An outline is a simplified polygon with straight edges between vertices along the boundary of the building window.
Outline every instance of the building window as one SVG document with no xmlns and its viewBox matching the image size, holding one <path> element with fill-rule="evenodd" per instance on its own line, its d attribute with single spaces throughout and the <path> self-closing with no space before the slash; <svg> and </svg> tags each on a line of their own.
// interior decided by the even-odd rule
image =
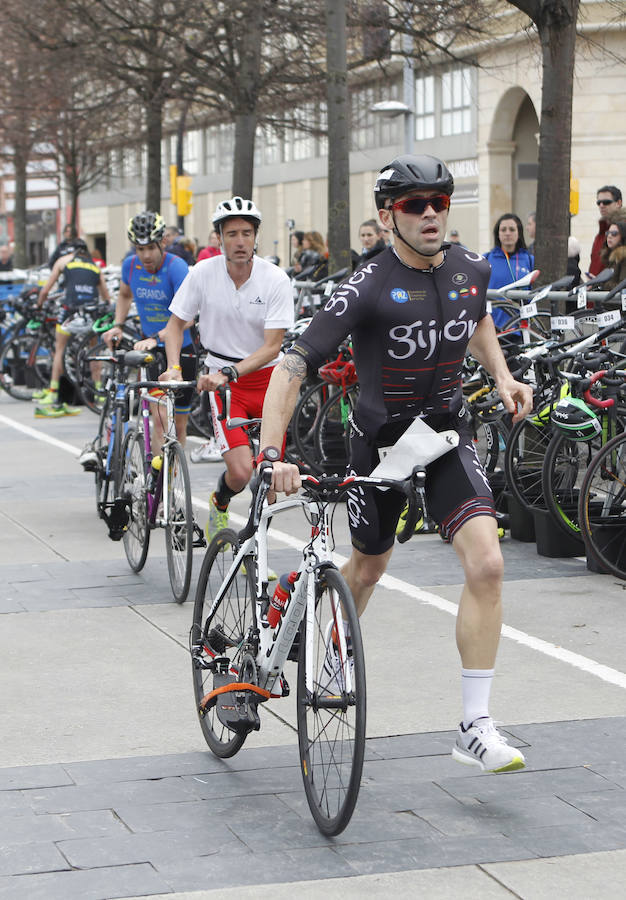
<svg viewBox="0 0 626 900">
<path fill-rule="evenodd" d="M 442 74 L 441 85 L 442 95 L 441 132 L 443 136 L 466 133 L 471 132 L 471 68 L 463 67 Z"/>
<path fill-rule="evenodd" d="M 217 128 L 217 135 L 218 153 L 217 157 L 218 171 L 225 172 L 232 170 L 234 149 L 234 125 L 230 123 L 222 123 Z"/>
<path fill-rule="evenodd" d="M 199 173 L 199 164 L 201 145 L 201 132 L 197 130 L 185 132 L 183 140 L 183 169 L 186 174 L 194 175 Z"/>
<path fill-rule="evenodd" d="M 429 139 L 435 137 L 435 81 L 434 76 L 417 77 L 415 81 L 415 139 L 420 140 Z"/>
</svg>

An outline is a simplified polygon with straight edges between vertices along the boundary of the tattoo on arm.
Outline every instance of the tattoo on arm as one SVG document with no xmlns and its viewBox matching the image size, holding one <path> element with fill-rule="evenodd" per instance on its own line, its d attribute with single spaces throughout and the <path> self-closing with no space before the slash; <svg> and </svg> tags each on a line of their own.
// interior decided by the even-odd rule
<svg viewBox="0 0 626 900">
<path fill-rule="evenodd" d="M 278 365 L 287 373 L 289 383 L 296 379 L 300 381 L 304 381 L 307 373 L 307 368 L 305 360 L 298 354 L 293 353 L 285 355 Z"/>
</svg>

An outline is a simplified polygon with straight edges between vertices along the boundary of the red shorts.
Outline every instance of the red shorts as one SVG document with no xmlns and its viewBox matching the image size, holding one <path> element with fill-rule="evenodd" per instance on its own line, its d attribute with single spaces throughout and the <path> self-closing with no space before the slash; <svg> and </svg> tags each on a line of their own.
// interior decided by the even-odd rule
<svg viewBox="0 0 626 900">
<path fill-rule="evenodd" d="M 246 419 L 261 418 L 263 405 L 266 391 L 273 370 L 271 366 L 240 377 L 237 381 L 230 384 L 231 394 L 231 405 L 230 412 L 231 418 L 241 417 Z M 240 446 L 249 446 L 249 441 L 245 428 L 227 429 L 225 421 L 219 421 L 217 417 L 223 407 L 218 393 L 212 392 L 209 394 L 215 438 L 222 454 L 230 449 Z"/>
</svg>

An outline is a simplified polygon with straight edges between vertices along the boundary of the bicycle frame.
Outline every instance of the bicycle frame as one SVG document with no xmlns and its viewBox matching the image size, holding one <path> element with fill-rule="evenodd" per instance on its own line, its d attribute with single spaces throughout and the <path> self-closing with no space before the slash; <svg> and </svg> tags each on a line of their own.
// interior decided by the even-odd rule
<svg viewBox="0 0 626 900">
<path fill-rule="evenodd" d="M 152 490 L 147 491 L 148 505 L 148 518 L 152 527 L 157 524 L 157 513 L 161 497 L 168 496 L 169 484 L 169 467 L 168 463 L 169 449 L 173 443 L 177 443 L 174 401 L 172 391 L 188 387 L 195 386 L 195 382 L 157 382 L 143 380 L 143 370 L 141 371 L 142 379 L 128 387 L 129 391 L 139 390 L 139 411 L 138 415 L 141 419 L 145 449 L 146 477 L 150 472 L 153 459 L 150 428 L 150 411 L 151 405 L 164 407 L 166 411 L 167 428 L 164 432 L 162 450 L 163 464 Z M 164 503 L 163 515 L 158 524 L 165 526 L 169 524 L 169 510 Z M 156 387 L 161 388 L 165 394 L 161 397 L 150 396 L 149 390 Z"/>
</svg>

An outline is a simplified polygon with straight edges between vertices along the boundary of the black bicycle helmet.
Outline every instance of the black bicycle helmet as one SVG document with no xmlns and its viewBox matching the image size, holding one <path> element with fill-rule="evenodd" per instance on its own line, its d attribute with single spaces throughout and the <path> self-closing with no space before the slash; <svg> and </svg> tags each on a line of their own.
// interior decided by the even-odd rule
<svg viewBox="0 0 626 900">
<path fill-rule="evenodd" d="M 435 157 L 428 155 L 415 156 L 411 155 L 404 155 L 394 159 L 380 170 L 374 188 L 375 201 L 378 209 L 383 208 L 387 199 L 394 199 L 403 194 L 415 189 L 436 190 L 449 196 L 454 192 L 454 179 L 444 162 Z"/>
<path fill-rule="evenodd" d="M 596 414 L 582 399 L 570 396 L 566 396 L 557 403 L 550 416 L 552 423 L 571 440 L 578 441 L 587 441 L 596 436 L 601 430 L 601 424 Z"/>
<path fill-rule="evenodd" d="M 73 239 L 71 242 L 74 252 L 82 254 L 89 253 L 88 246 L 85 240 L 80 238 Z"/>
<path fill-rule="evenodd" d="M 153 243 L 158 243 L 162 240 L 165 230 L 165 221 L 158 212 L 145 211 L 129 219 L 128 227 L 128 237 L 131 243 L 135 245 L 143 246 Z"/>
</svg>

